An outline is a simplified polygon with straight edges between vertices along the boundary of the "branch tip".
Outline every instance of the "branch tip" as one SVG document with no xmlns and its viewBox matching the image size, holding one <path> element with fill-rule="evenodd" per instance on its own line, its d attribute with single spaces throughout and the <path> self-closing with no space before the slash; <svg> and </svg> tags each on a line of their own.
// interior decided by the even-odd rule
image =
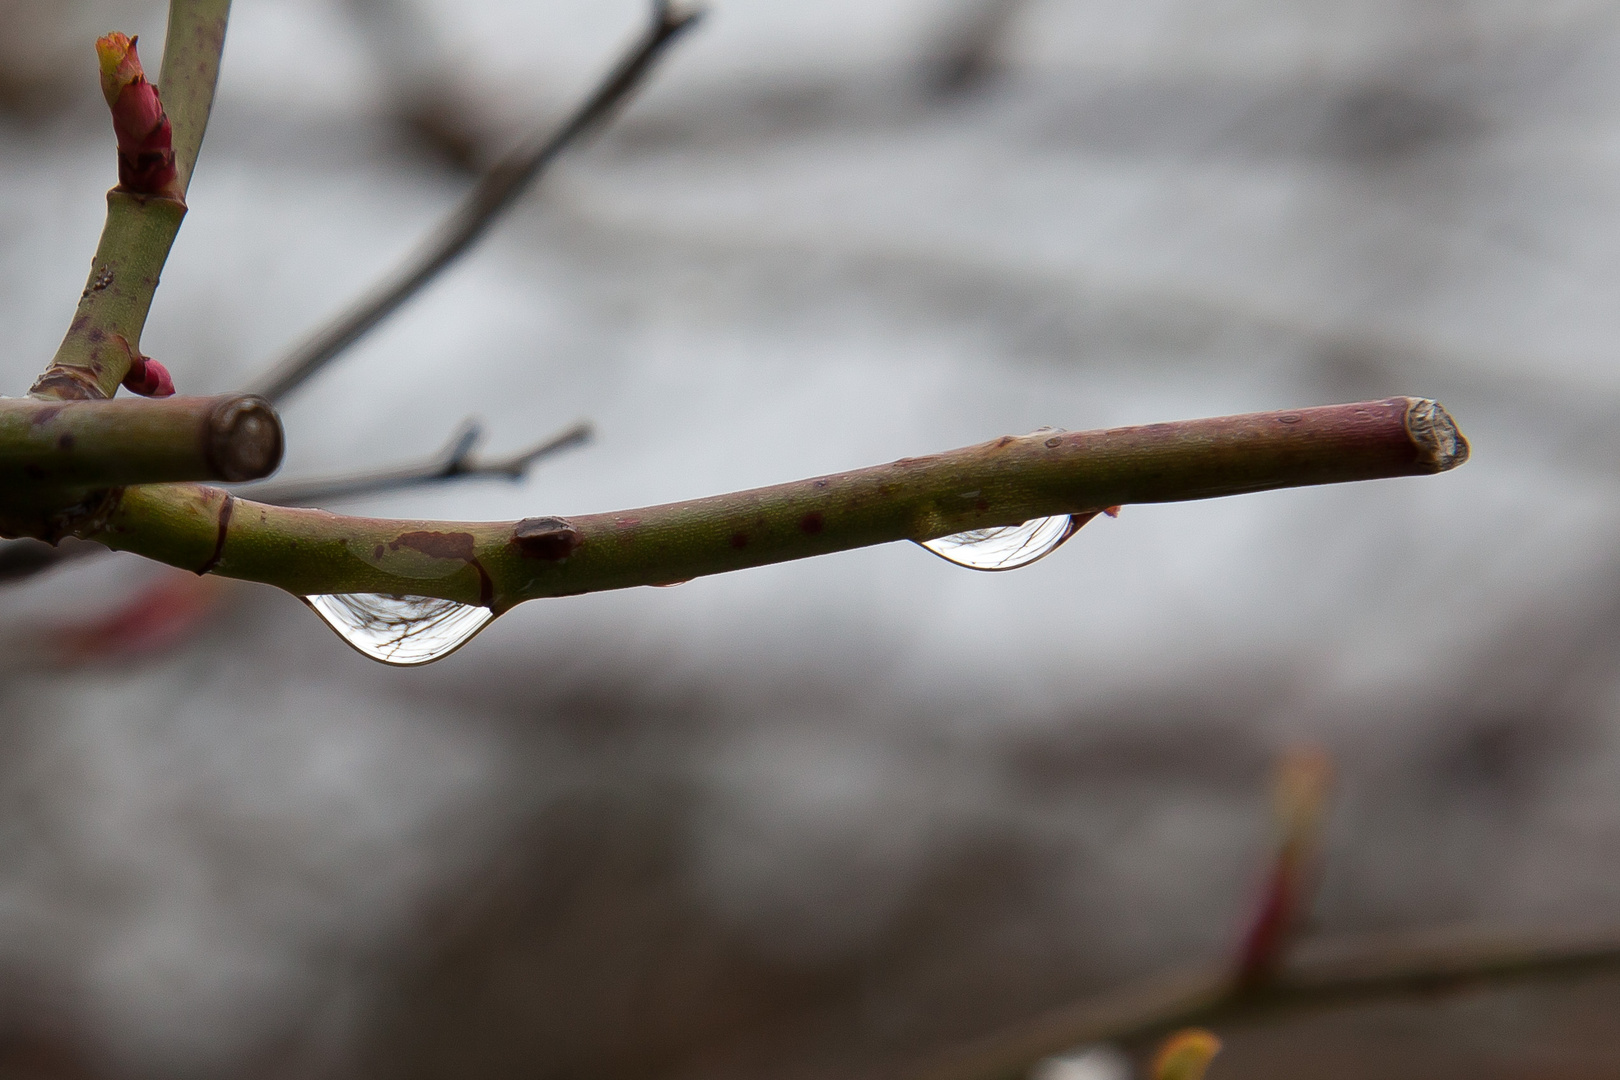
<svg viewBox="0 0 1620 1080">
<path fill-rule="evenodd" d="M 267 401 L 255 395 L 243 395 L 225 398 L 212 411 L 209 418 L 208 458 L 224 481 L 233 482 L 261 479 L 272 474 L 280 464 L 284 448 L 284 437 L 279 417 Z"/>
<path fill-rule="evenodd" d="M 1406 427 L 1414 442 L 1420 449 L 1423 463 L 1436 473 L 1450 470 L 1466 462 L 1470 455 L 1469 443 L 1459 430 L 1454 420 L 1439 402 L 1429 399 L 1412 399 L 1406 415 Z"/>
</svg>

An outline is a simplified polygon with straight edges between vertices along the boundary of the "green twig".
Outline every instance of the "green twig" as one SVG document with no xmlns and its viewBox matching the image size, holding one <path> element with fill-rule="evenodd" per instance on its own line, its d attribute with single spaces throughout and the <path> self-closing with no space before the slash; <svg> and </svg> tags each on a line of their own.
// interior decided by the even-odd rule
<svg viewBox="0 0 1620 1080">
<path fill-rule="evenodd" d="M 1088 513 L 1125 503 L 1181 501 L 1285 487 L 1433 473 L 1464 461 L 1468 448 L 1446 413 L 1430 400 L 1398 398 L 1383 401 L 1090 432 L 1007 437 L 975 447 L 785 485 L 617 513 L 499 523 L 422 522 L 353 518 L 246 502 L 216 489 L 184 485 L 130 488 L 100 526 L 80 535 L 180 567 L 273 584 L 295 594 L 378 593 L 438 597 L 504 610 L 524 600 L 670 582 L 899 540 L 918 541 L 1050 515 Z"/>
<path fill-rule="evenodd" d="M 32 398 L 0 399 L 0 485 L 44 484 L 61 486 L 106 487 L 140 483 L 206 480 L 234 482 L 261 478 L 273 472 L 282 457 L 282 430 L 276 414 L 261 398 L 233 393 L 217 397 L 175 397 L 159 400 L 128 398 L 109 401 L 50 402 Z"/>
<path fill-rule="evenodd" d="M 31 394 L 38 398 L 63 400 L 113 397 L 138 354 L 140 338 L 162 270 L 187 208 L 183 202 L 159 196 L 137 195 L 115 189 L 109 192 L 107 217 L 88 280 L 72 323 L 49 367 L 34 384 Z"/>
<path fill-rule="evenodd" d="M 163 61 L 158 87 L 172 127 L 177 171 L 182 192 L 188 188 L 209 119 L 219 73 L 231 0 L 171 0 Z"/>
<path fill-rule="evenodd" d="M 106 222 L 76 314 L 51 364 L 30 391 L 37 398 L 62 400 L 112 398 L 140 351 L 140 339 L 159 278 L 187 208 L 182 200 L 156 195 L 142 195 L 115 189 L 109 193 Z M 172 128 L 181 191 L 189 180 L 206 126 L 218 72 L 229 0 L 172 0 L 160 91 Z"/>
</svg>

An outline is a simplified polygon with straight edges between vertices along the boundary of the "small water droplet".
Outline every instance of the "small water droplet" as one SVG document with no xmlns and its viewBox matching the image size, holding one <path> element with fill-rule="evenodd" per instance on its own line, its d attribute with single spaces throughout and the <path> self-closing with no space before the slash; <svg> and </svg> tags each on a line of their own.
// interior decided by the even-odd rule
<svg viewBox="0 0 1620 1080">
<path fill-rule="evenodd" d="M 972 569 L 986 571 L 1002 571 L 1016 569 L 1029 565 L 1054 551 L 1095 514 L 1065 515 L 1033 519 L 1018 525 L 977 529 L 920 543 L 927 549 L 950 562 Z"/>
<path fill-rule="evenodd" d="M 442 599 L 411 596 L 372 594 L 320 594 L 302 598 L 346 643 L 370 658 L 395 666 L 413 666 L 429 663 L 447 656 L 472 638 L 495 617 L 491 609 Z"/>
</svg>

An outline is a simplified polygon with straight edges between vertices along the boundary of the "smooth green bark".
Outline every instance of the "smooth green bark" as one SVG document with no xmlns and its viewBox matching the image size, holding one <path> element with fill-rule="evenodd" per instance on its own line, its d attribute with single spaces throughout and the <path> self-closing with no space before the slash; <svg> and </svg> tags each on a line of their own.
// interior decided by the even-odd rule
<svg viewBox="0 0 1620 1080">
<path fill-rule="evenodd" d="M 137 195 L 114 189 L 107 194 L 108 212 L 88 280 L 71 325 L 49 367 L 34 386 L 33 396 L 50 399 L 109 398 L 115 394 L 140 349 L 140 340 L 160 275 L 187 208 L 182 202 L 158 196 Z"/>
<path fill-rule="evenodd" d="M 59 400 L 113 397 L 140 350 L 140 340 L 159 279 L 186 211 L 184 201 L 151 195 L 139 195 L 116 189 L 109 192 L 106 222 L 78 309 L 51 364 L 31 390 L 34 397 Z M 182 193 L 188 185 L 208 121 L 222 53 L 230 0 L 172 0 L 159 91 L 172 127 L 177 172 Z"/>
<path fill-rule="evenodd" d="M 1459 465 L 1468 449 L 1447 415 L 1432 402 L 1398 397 L 1385 401 L 1078 433 L 1036 433 L 922 458 L 728 495 L 614 513 L 496 523 L 409 521 L 359 518 L 258 504 L 200 485 L 130 487 L 103 526 L 81 535 L 176 566 L 271 584 L 300 595 L 361 592 L 441 597 L 503 610 L 524 600 L 671 582 L 899 540 L 923 540 L 1050 515 L 1088 513 L 1123 504 L 1207 498 L 1284 487 L 1432 473 Z"/>
<path fill-rule="evenodd" d="M 56 402 L 30 398 L 0 399 L 0 485 L 34 484 L 88 487 L 183 481 L 245 481 L 269 475 L 279 463 L 283 441 L 278 418 L 265 402 L 250 395 L 235 394 L 216 397 L 173 397 L 161 400 L 134 398 Z"/>
<path fill-rule="evenodd" d="M 187 191 L 206 130 L 220 70 L 231 0 L 171 0 L 162 66 L 158 86 L 171 125 L 177 173 L 182 192 Z"/>
</svg>

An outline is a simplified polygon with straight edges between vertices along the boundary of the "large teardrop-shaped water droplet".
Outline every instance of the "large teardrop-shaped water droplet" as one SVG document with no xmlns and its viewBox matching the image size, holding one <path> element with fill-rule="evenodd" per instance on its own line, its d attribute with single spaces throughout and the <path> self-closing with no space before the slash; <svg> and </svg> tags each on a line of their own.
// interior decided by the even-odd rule
<svg viewBox="0 0 1620 1080">
<path fill-rule="evenodd" d="M 447 600 L 414 596 L 371 594 L 322 594 L 302 598 L 345 642 L 366 656 L 390 665 L 407 666 L 422 665 L 445 657 L 471 639 L 495 617 L 490 609 Z"/>
<path fill-rule="evenodd" d="M 919 543 L 926 549 L 955 564 L 980 571 L 1001 571 L 1017 569 L 1029 565 L 1054 551 L 1095 514 L 1065 515 L 1033 519 L 1018 525 L 978 529 Z"/>
</svg>

